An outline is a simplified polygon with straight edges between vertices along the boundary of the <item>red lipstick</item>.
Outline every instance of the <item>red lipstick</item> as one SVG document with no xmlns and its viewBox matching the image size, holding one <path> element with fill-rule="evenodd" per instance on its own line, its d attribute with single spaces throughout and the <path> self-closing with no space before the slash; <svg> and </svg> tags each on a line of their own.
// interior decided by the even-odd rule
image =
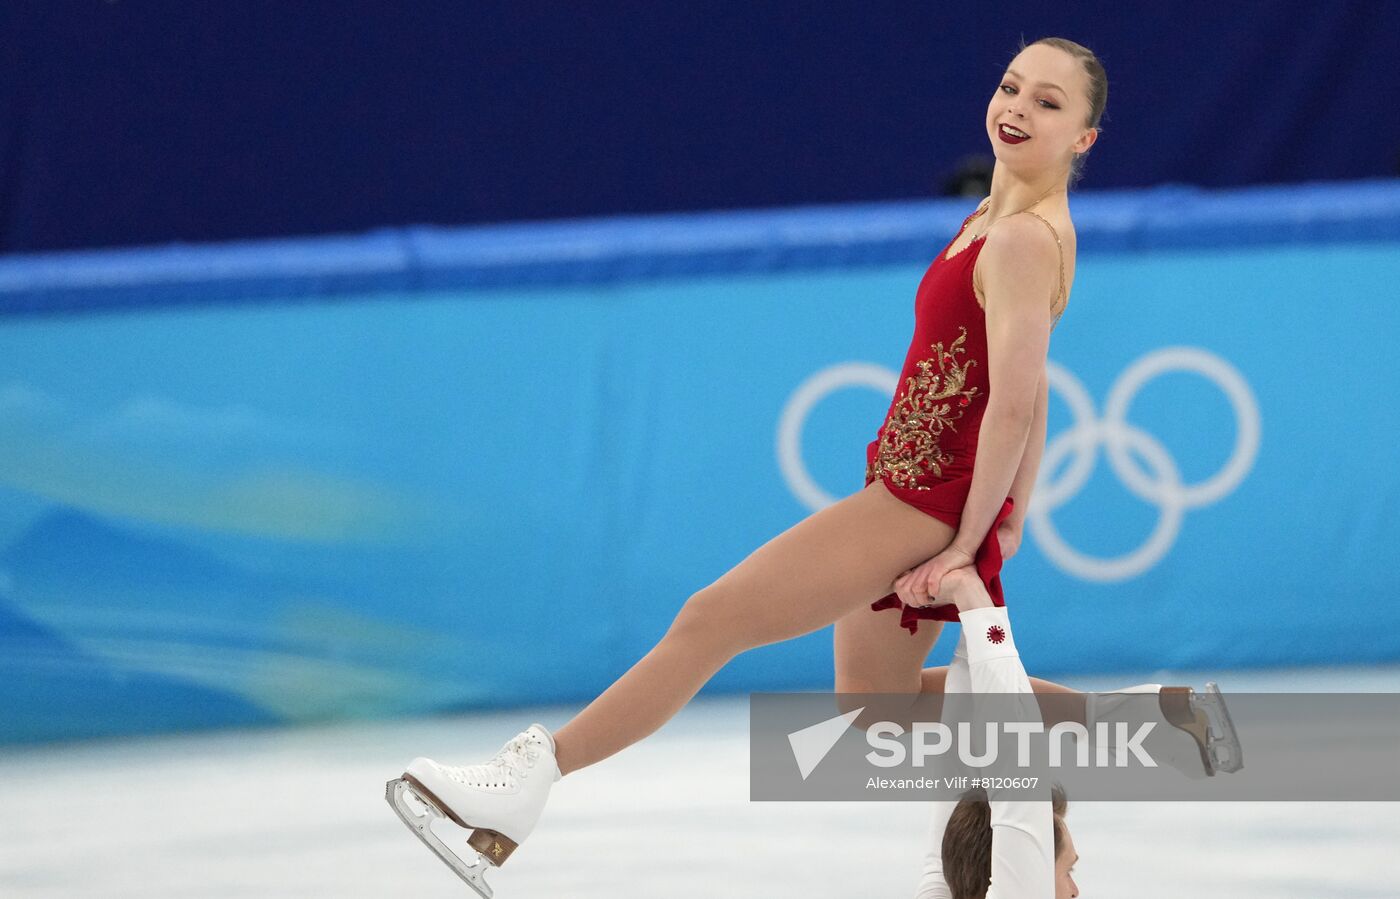
<svg viewBox="0 0 1400 899">
<path fill-rule="evenodd" d="M 1002 141 L 1011 144 L 1018 144 L 1029 139 L 1029 137 L 1018 137 L 1011 134 L 1005 129 L 1009 126 L 1000 123 L 997 130 L 999 136 Z"/>
</svg>

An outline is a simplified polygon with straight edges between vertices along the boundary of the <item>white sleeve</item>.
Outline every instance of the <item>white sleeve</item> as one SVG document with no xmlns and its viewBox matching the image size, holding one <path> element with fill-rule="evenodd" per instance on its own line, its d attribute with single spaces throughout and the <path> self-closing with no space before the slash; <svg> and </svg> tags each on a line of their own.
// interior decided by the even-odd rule
<svg viewBox="0 0 1400 899">
<path fill-rule="evenodd" d="M 956 801 L 934 801 L 930 825 L 927 837 L 924 864 L 915 899 L 951 899 L 952 893 L 943 876 L 941 849 L 947 823 L 956 805 Z M 944 693 L 967 693 L 971 691 L 971 681 L 965 637 L 960 637 L 945 682 Z"/>
<path fill-rule="evenodd" d="M 986 899 L 1054 899 L 1053 817 L 1049 784 L 1043 784 L 1038 791 L 1044 800 L 998 800 L 995 790 L 989 792 L 992 833 L 992 875 Z M 968 652 L 973 693 L 1028 693 L 1022 712 L 1024 720 L 1039 719 L 1039 711 L 1030 683 L 1017 652 L 1005 608 L 991 607 L 960 612 L 962 631 Z"/>
</svg>

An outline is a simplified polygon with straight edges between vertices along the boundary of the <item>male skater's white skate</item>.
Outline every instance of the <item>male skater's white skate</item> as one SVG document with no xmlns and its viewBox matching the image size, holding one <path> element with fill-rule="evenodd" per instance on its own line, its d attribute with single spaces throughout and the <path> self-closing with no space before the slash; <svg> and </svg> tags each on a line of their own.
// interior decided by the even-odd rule
<svg viewBox="0 0 1400 899">
<path fill-rule="evenodd" d="M 489 899 L 494 892 L 484 879 L 488 866 L 501 866 L 532 831 L 540 815 L 552 784 L 560 778 L 552 735 L 541 725 L 535 724 L 508 742 L 487 764 L 468 766 L 445 766 L 420 756 L 408 765 L 402 777 L 386 783 L 386 799 L 415 834 L 484 899 Z M 444 820 L 472 832 L 465 842 L 476 855 L 470 861 L 449 847 L 432 828 L 434 820 Z"/>
<path fill-rule="evenodd" d="M 1126 734 L 1130 738 L 1134 732 L 1133 725 L 1151 722 L 1158 724 L 1150 748 L 1153 760 L 1167 764 L 1193 779 L 1238 771 L 1243 767 L 1240 740 L 1226 708 L 1223 697 L 1215 682 L 1207 682 L 1205 694 L 1198 694 L 1189 687 L 1144 684 L 1120 689 L 1109 693 L 1089 693 L 1086 702 L 1086 727 L 1093 740 L 1097 736 L 1096 723 L 1109 722 L 1110 748 L 1117 754 L 1125 749 L 1117 744 L 1121 730 L 1114 725 L 1119 722 L 1129 724 Z M 1158 702 L 1146 701 L 1140 694 L 1157 694 Z"/>
</svg>

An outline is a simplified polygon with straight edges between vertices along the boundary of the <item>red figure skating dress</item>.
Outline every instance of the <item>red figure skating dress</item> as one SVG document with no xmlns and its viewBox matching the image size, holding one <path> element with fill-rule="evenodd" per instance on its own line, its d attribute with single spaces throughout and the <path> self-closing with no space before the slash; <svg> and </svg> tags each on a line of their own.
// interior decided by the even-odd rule
<svg viewBox="0 0 1400 899">
<path fill-rule="evenodd" d="M 973 289 L 973 268 L 985 236 L 979 237 L 949 259 L 943 258 L 973 218 L 984 210 L 981 206 L 964 220 L 962 227 L 925 272 L 916 292 L 914 334 L 887 417 L 867 449 L 866 486 L 879 477 L 893 496 L 957 529 L 972 481 L 978 433 L 989 395 L 988 354 L 985 316 Z M 1014 503 L 1008 495 L 976 553 L 974 564 L 996 607 L 1005 605 L 999 574 L 1003 559 L 995 529 L 1011 514 Z M 893 592 L 872 604 L 872 610 L 901 609 L 901 625 L 916 634 L 919 619 L 957 621 L 955 606 L 907 607 Z M 1061 258 L 1061 293 L 1063 289 L 1063 262 Z"/>
</svg>

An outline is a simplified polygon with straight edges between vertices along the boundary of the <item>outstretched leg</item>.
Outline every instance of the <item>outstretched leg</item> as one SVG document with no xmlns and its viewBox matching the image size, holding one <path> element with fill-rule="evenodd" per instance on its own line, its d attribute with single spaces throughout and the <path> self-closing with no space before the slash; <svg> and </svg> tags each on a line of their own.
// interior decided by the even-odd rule
<svg viewBox="0 0 1400 899">
<path fill-rule="evenodd" d="M 890 592 L 895 577 L 941 551 L 952 537 L 948 526 L 897 500 L 878 479 L 861 491 L 819 511 L 764 544 L 718 580 L 689 598 L 660 642 L 598 698 L 554 734 L 556 760 L 564 775 L 602 760 L 652 733 L 679 711 L 722 666 L 743 651 L 813 632 Z"/>
</svg>

